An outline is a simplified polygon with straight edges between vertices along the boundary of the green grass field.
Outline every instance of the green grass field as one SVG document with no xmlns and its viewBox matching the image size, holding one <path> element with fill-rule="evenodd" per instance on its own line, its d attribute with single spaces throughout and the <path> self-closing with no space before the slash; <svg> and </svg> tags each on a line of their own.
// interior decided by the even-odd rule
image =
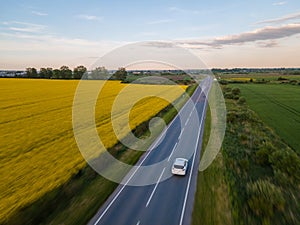
<svg viewBox="0 0 300 225">
<path fill-rule="evenodd" d="M 245 97 L 250 108 L 255 111 L 259 115 L 262 120 L 275 130 L 278 135 L 289 145 L 300 154 L 300 87 L 296 85 L 291 85 L 253 84 L 235 84 L 229 86 L 236 87 L 240 88 L 242 94 L 241 95 Z"/>
<path fill-rule="evenodd" d="M 299 81 L 300 80 L 300 76 L 298 75 L 291 75 L 276 73 L 254 73 L 236 74 L 226 74 L 222 73 L 224 74 L 216 74 L 217 77 L 220 77 L 224 79 L 231 79 L 235 80 L 236 78 L 239 79 L 245 79 L 249 81 L 250 78 L 258 80 L 265 79 L 263 80 L 274 81 L 278 80 L 279 77 L 282 77 L 291 80 L 295 80 Z"/>
<path fill-rule="evenodd" d="M 227 127 L 222 149 L 208 169 L 203 172 L 199 172 L 198 176 L 192 224 L 196 225 L 205 224 L 217 225 L 222 224 L 299 224 L 299 183 L 300 161 L 298 155 L 282 141 L 290 144 L 294 142 L 297 150 L 298 143 L 299 125 L 296 121 L 299 117 L 299 103 L 297 99 L 300 90 L 298 85 L 282 84 L 230 84 L 223 87 L 226 94 L 235 87 L 240 88 L 241 92 L 237 98 L 226 98 L 227 114 Z M 203 139 L 203 150 L 207 141 L 210 128 L 210 114 L 208 110 Z M 242 95 L 246 100 L 246 104 L 239 100 Z M 287 132 L 285 138 L 281 137 L 283 130 Z M 276 128 L 277 136 L 272 130 Z M 263 123 L 259 117 L 265 119 Z M 240 80 L 246 79 L 241 76 Z"/>
<path fill-rule="evenodd" d="M 260 85 L 248 84 L 242 85 L 224 85 L 223 88 L 226 97 L 227 117 L 227 123 L 226 132 L 222 147 L 223 151 L 223 159 L 226 169 L 226 181 L 230 195 L 231 213 L 233 218 L 234 224 L 262 224 L 267 225 L 300 224 L 299 189 L 300 185 L 300 157 L 295 151 L 286 144 L 280 132 L 280 128 L 285 128 L 292 125 L 284 123 L 291 118 L 297 120 L 296 116 L 288 114 L 286 109 L 282 111 L 281 107 L 282 101 L 291 106 L 297 107 L 297 103 L 293 105 L 293 96 L 297 95 L 298 91 L 295 86 L 282 84 L 272 85 L 258 84 Z M 237 94 L 237 89 L 232 87 L 240 87 L 241 93 Z M 272 128 L 275 124 L 279 130 L 275 132 Z M 266 122 L 262 121 L 262 116 L 268 117 Z M 275 119 L 282 120 L 280 124 L 275 122 Z M 295 132 L 294 128 L 290 128 L 291 132 Z M 246 102 L 241 100 L 246 98 Z M 256 114 L 256 106 L 258 110 Z"/>
</svg>

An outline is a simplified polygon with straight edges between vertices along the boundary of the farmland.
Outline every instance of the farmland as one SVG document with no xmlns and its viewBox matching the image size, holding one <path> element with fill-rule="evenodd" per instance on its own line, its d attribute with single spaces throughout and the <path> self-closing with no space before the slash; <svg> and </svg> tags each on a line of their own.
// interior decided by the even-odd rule
<svg viewBox="0 0 300 225">
<path fill-rule="evenodd" d="M 235 84 L 234 87 L 240 88 L 242 95 L 247 99 L 247 103 L 260 117 L 264 122 L 274 129 L 279 136 L 299 154 L 300 152 L 299 145 L 300 147 L 300 140 L 299 136 L 300 132 L 300 104 L 299 100 L 300 92 L 300 87 L 297 85 L 285 85 L 249 84 Z"/>
<path fill-rule="evenodd" d="M 300 219 L 299 214 L 299 204 L 300 159 L 299 155 L 294 151 L 299 149 L 293 149 L 285 143 L 286 141 L 278 131 L 271 128 L 274 124 L 273 120 L 261 121 L 262 115 L 267 115 L 275 120 L 280 117 L 283 122 L 291 115 L 284 112 L 280 111 L 280 106 L 274 107 L 273 97 L 282 94 L 286 94 L 285 101 L 278 97 L 286 105 L 297 108 L 297 104 L 294 104 L 292 100 L 294 95 L 297 95 L 297 90 L 298 86 L 283 84 L 274 85 L 258 84 L 236 84 L 234 85 L 224 85 L 223 88 L 225 94 L 227 110 L 227 121 L 226 134 L 223 143 L 222 152 L 225 169 L 226 182 L 228 186 L 231 206 L 231 213 L 235 224 L 299 224 Z M 250 102 L 257 101 L 257 108 L 264 110 L 257 114 L 255 108 Z M 278 130 L 286 128 L 282 122 Z M 249 88 L 251 94 L 246 94 L 246 88 Z M 258 101 L 264 101 L 264 107 Z M 294 127 L 298 126 L 294 121 Z M 223 176 L 219 174 L 219 180 Z M 291 131 L 296 128 L 290 127 Z M 256 90 L 256 95 L 252 93 Z"/>
<path fill-rule="evenodd" d="M 0 190 L 1 195 L 0 214 L 0 222 L 5 220 L 17 210 L 36 200 L 47 193 L 68 181 L 72 175 L 85 166 L 85 162 L 77 147 L 73 133 L 72 124 L 72 104 L 78 81 L 67 81 L 16 79 L 0 79 L 0 100 L 1 104 L 0 119 L 1 134 L 0 139 L 0 171 L 1 175 Z M 139 124 L 155 115 L 169 104 L 163 97 L 175 100 L 183 93 L 184 89 L 173 86 L 137 85 L 131 85 L 131 91 L 126 101 L 116 107 L 121 118 L 125 110 L 130 111 L 130 128 L 133 129 Z M 95 108 L 97 131 L 106 147 L 111 147 L 118 141 L 110 128 L 110 112 L 114 99 L 126 85 L 116 81 L 110 81 L 105 84 Z M 141 100 L 130 110 L 129 100 L 135 95 L 141 92 L 150 93 L 154 96 L 158 95 L 162 98 L 150 97 L 145 100 Z M 86 81 L 90 82 L 104 82 L 102 81 Z"/>
<path fill-rule="evenodd" d="M 227 109 L 227 127 L 221 151 L 208 169 L 198 174 L 198 181 L 193 216 L 193 224 L 299 224 L 299 180 L 300 168 L 299 145 L 299 103 L 298 99 L 300 92 L 299 86 L 288 83 L 279 83 L 278 78 L 259 74 L 255 77 L 248 74 L 235 76 L 227 74 L 221 77 L 229 81 L 229 85 L 222 85 Z M 207 143 L 207 137 L 210 127 L 208 111 L 204 131 L 203 144 Z M 255 84 L 256 79 L 273 79 L 267 84 Z M 284 77 L 291 80 L 291 77 Z M 249 82 L 251 78 L 253 82 Z"/>
</svg>

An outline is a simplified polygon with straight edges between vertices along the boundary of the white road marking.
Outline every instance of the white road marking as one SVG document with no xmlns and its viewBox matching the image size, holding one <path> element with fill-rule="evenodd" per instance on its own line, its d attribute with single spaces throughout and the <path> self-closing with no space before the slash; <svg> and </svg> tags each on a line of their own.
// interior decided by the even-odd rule
<svg viewBox="0 0 300 225">
<path fill-rule="evenodd" d="M 146 204 L 146 206 L 147 208 L 154 194 L 156 189 L 157 189 L 158 184 L 159 184 L 163 174 L 165 170 L 165 167 L 162 171 L 162 173 L 161 173 L 159 178 L 150 196 Z"/>
<path fill-rule="evenodd" d="M 197 139 L 195 147 L 191 169 L 189 176 L 188 184 L 186 190 L 184 202 L 181 214 L 180 221 L 179 225 L 182 225 L 183 221 L 184 214 L 187 200 L 190 185 L 191 179 L 191 177 L 194 165 L 196 153 L 199 142 L 200 135 L 201 131 L 201 129 L 199 129 L 197 137 Z M 203 108 L 202 115 L 200 123 L 200 128 L 202 127 L 204 116 L 204 110 L 206 109 L 206 105 L 207 101 L 206 100 Z M 200 96 L 201 96 L 202 92 L 201 90 Z M 199 99 L 201 97 L 197 98 Z"/>
<path fill-rule="evenodd" d="M 190 117 L 186 120 L 185 125 L 186 126 L 189 121 Z"/>
<path fill-rule="evenodd" d="M 97 225 L 102 218 L 106 213 L 111 206 L 118 197 L 135 174 L 142 164 L 150 154 L 157 144 L 174 122 L 181 114 L 181 110 L 182 112 L 185 108 L 187 104 L 185 104 L 171 122 L 165 129 L 161 134 L 157 140 L 149 147 L 149 149 L 148 153 L 136 168 L 136 169 L 123 186 L 110 203 L 105 209 L 100 216 L 96 221 L 93 225 Z M 201 88 L 201 92 L 199 96 L 201 96 L 202 92 L 202 90 Z M 193 111 L 194 110 L 192 110 L 189 117 L 190 117 Z M 190 100 L 189 98 L 188 102 Z M 195 105 L 194 108 L 195 110 Z"/>
<path fill-rule="evenodd" d="M 173 154 L 176 147 L 178 143 L 179 142 L 176 142 L 169 157 L 168 160 L 169 163 L 171 157 Z"/>
<path fill-rule="evenodd" d="M 149 147 L 150 151 L 149 149 L 148 153 L 140 163 L 137 167 L 135 171 L 133 173 L 129 178 L 127 181 L 116 195 L 112 200 L 108 206 L 105 209 L 100 216 L 96 221 L 94 224 L 95 225 L 97 225 L 102 218 L 106 213 L 111 206 L 118 197 L 135 174 L 139 168 L 140 168 L 142 164 L 150 154 L 155 147 L 156 145 L 161 139 L 177 118 L 178 117 L 181 115 L 180 112 L 185 109 L 186 103 L 180 110 L 179 112 L 161 134 L 157 140 Z"/>
<path fill-rule="evenodd" d="M 96 221 L 94 224 L 95 225 L 97 225 L 102 218 L 106 213 L 111 206 L 118 197 L 135 174 L 139 168 L 140 168 L 142 164 L 150 154 L 155 147 L 156 145 L 161 139 L 164 135 L 168 129 L 173 123 L 180 114 L 177 114 L 176 116 L 167 127 L 161 134 L 159 137 L 149 148 L 150 149 L 147 154 L 144 158 L 136 168 L 136 169 L 128 179 L 121 189 L 120 190 L 112 200 L 108 206 L 105 209 L 100 216 Z M 183 107 L 181 110 L 182 110 L 185 108 Z"/>
<path fill-rule="evenodd" d="M 178 141 L 181 137 L 185 128 L 183 127 L 179 136 L 178 139 Z"/>
<path fill-rule="evenodd" d="M 132 174 L 127 181 L 116 195 L 100 216 L 94 224 L 95 225 L 99 224 L 98 223 L 108 210 L 114 202 L 118 197 L 123 190 L 135 174 L 137 171 L 141 166 L 141 165 L 146 159 L 155 147 L 154 146 L 158 143 L 165 133 L 167 129 L 166 129 L 157 140 L 153 146 L 154 147 L 150 147 L 150 149 L 148 153 L 145 157 L 137 167 L 135 171 Z"/>
</svg>

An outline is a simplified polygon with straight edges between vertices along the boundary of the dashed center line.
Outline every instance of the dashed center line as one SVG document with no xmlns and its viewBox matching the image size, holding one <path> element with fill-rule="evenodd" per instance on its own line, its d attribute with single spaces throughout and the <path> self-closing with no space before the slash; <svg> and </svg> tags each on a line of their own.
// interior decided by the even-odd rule
<svg viewBox="0 0 300 225">
<path fill-rule="evenodd" d="M 122 188 L 115 194 L 113 198 L 106 207 L 102 213 L 97 219 L 94 225 L 96 225 L 106 213 L 119 196 L 124 189 L 132 178 L 136 173 L 146 159 L 153 151 L 152 151 L 159 142 L 164 136 L 164 134 L 168 131 L 172 124 L 176 121 L 175 119 L 179 117 L 183 111 L 187 108 L 185 103 L 185 105 L 180 109 L 179 113 L 176 116 L 171 122 L 164 130 L 156 140 L 149 148 L 148 152 L 144 158 L 140 161 L 133 172 L 130 176 L 126 181 Z M 196 108 L 195 105 L 189 114 L 189 115 L 184 127 L 182 129 L 178 138 L 178 140 L 175 144 L 169 157 L 168 161 L 170 160 L 172 155 L 175 151 L 177 146 L 178 146 L 178 142 L 182 135 L 185 127 L 187 126 L 187 124 Z M 187 200 L 187 195 L 188 195 L 191 177 L 191 173 L 190 175 L 188 183 L 188 184 L 186 188 L 186 192 L 181 214 L 180 223 L 181 225 L 183 222 L 183 218 L 185 213 L 185 209 Z M 146 204 L 146 208 L 149 205 L 160 182 L 165 171 L 166 167 L 164 167 L 150 196 Z M 199 96 L 194 104 L 196 104 L 200 98 L 202 93 L 205 90 L 203 89 L 202 88 Z M 194 160 L 195 156 L 194 155 L 193 157 L 192 168 L 194 165 Z M 137 221 L 136 225 L 140 225 L 140 220 Z M 195 97 L 198 92 L 197 91 L 194 95 Z M 204 82 L 202 86 L 206 85 L 204 84 Z M 203 119 L 203 114 L 202 117 Z M 197 142 L 198 144 L 198 139 Z M 194 154 L 195 155 L 195 151 Z"/>
<path fill-rule="evenodd" d="M 181 214 L 180 221 L 179 225 L 182 225 L 183 223 L 183 219 L 185 211 L 186 203 L 187 203 L 187 199 L 189 191 L 190 183 L 191 183 L 192 173 L 194 166 L 195 159 L 197 150 L 198 148 L 199 140 L 201 132 L 202 124 L 203 126 L 204 115 L 204 111 L 206 108 L 207 100 L 204 104 L 204 105 L 200 122 L 200 124 L 199 128 L 196 142 L 195 146 L 195 150 L 194 150 L 192 163 L 191 167 L 191 171 L 189 175 L 189 178 L 186 189 L 185 197 L 183 205 Z M 202 91 L 201 92 L 198 99 L 200 98 Z M 196 107 L 192 110 L 197 110 Z"/>
<path fill-rule="evenodd" d="M 184 127 L 181 131 L 180 136 L 179 134 L 178 141 L 180 139 L 182 135 L 185 128 Z"/>
<path fill-rule="evenodd" d="M 159 178 L 150 196 L 146 204 L 146 206 L 147 208 L 153 196 L 155 191 L 157 188 L 158 184 L 159 184 L 163 174 L 165 170 L 165 167 L 162 171 L 162 173 L 161 173 Z"/>
<path fill-rule="evenodd" d="M 189 121 L 189 119 L 190 117 L 186 120 L 185 125 L 186 126 Z"/>
</svg>

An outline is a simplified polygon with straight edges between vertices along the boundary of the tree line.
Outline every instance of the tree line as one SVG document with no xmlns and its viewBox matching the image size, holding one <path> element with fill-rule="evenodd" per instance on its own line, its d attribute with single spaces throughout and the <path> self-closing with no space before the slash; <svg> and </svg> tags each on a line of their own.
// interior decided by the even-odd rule
<svg viewBox="0 0 300 225">
<path fill-rule="evenodd" d="M 62 66 L 58 69 L 49 68 L 40 68 L 39 72 L 37 69 L 32 67 L 26 68 L 26 73 L 25 77 L 30 78 L 53 79 L 79 79 L 102 80 L 108 80 L 106 79 L 114 80 L 118 80 L 125 81 L 125 80 L 127 76 L 127 72 L 125 68 L 120 68 L 112 74 L 110 74 L 108 70 L 104 67 L 98 67 L 90 71 L 87 71 L 87 68 L 81 65 L 76 67 L 72 70 L 67 66 Z"/>
<path fill-rule="evenodd" d="M 40 68 L 39 73 L 36 68 L 30 67 L 31 68 L 26 68 L 26 77 L 31 78 L 35 78 L 54 79 L 81 79 L 84 74 L 85 74 L 87 70 L 86 67 L 85 67 L 81 65 L 74 68 L 73 71 L 67 66 L 62 66 L 58 69 L 46 68 Z"/>
</svg>

